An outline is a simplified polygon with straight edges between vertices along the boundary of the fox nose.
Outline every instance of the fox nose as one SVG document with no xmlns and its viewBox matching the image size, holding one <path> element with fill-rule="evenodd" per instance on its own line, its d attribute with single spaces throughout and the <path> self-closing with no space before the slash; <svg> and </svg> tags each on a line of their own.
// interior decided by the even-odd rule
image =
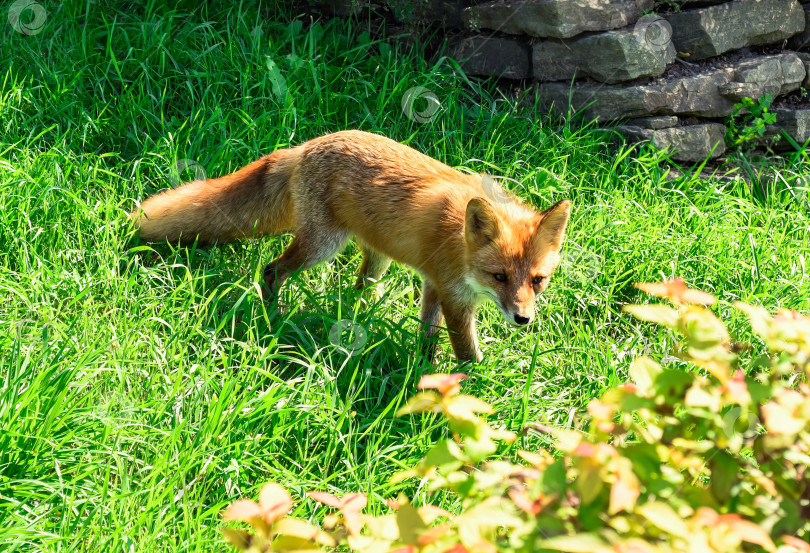
<svg viewBox="0 0 810 553">
<path fill-rule="evenodd" d="M 529 323 L 531 318 L 523 316 L 519 314 L 515 314 L 514 317 L 515 322 L 520 325 L 525 325 Z"/>
</svg>

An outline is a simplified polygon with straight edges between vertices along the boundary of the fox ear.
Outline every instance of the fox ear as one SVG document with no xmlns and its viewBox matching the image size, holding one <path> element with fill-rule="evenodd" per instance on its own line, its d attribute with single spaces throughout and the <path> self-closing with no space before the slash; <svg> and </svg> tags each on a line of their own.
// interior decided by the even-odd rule
<svg viewBox="0 0 810 553">
<path fill-rule="evenodd" d="M 541 220 L 539 226 L 536 237 L 541 240 L 544 245 L 551 245 L 552 248 L 559 249 L 563 240 L 566 227 L 570 216 L 571 204 L 570 200 L 562 200 L 540 213 Z"/>
<path fill-rule="evenodd" d="M 465 219 L 465 239 L 468 244 L 479 246 L 494 240 L 499 236 L 501 231 L 499 218 L 492 205 L 485 199 L 478 197 L 470 200 L 467 205 Z"/>
</svg>

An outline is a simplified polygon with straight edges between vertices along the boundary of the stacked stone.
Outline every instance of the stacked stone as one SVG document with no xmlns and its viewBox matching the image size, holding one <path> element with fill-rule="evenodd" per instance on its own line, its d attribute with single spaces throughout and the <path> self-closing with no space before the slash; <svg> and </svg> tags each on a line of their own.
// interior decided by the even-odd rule
<svg viewBox="0 0 810 553">
<path fill-rule="evenodd" d="M 674 159 L 691 161 L 720 156 L 724 151 L 724 126 L 715 120 L 731 114 L 734 106 L 743 96 L 757 99 L 767 93 L 777 97 L 810 85 L 807 78 L 810 56 L 781 48 L 810 49 L 809 4 L 802 5 L 796 0 L 681 0 L 682 11 L 660 15 L 646 15 L 654 9 L 653 0 L 496 0 L 464 8 L 464 0 L 432 0 L 448 13 L 457 8 L 463 27 L 476 33 L 450 42 L 451 53 L 469 74 L 536 81 L 541 100 L 560 113 L 568 113 L 569 106 L 602 123 L 624 123 L 617 129 L 631 140 L 650 140 L 656 147 L 672 149 Z M 810 140 L 810 110 L 777 109 L 777 124 L 769 131 L 771 135 L 789 134 L 798 145 Z M 714 57 L 749 47 L 778 44 L 773 54 Z M 684 76 L 661 76 L 674 64 L 685 65 Z"/>
</svg>

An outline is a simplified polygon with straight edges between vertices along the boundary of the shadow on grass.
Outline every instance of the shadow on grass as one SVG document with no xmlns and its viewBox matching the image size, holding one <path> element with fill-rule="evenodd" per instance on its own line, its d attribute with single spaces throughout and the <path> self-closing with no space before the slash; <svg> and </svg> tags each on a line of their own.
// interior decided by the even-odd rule
<svg viewBox="0 0 810 553">
<path fill-rule="evenodd" d="M 363 293 L 352 287 L 353 271 L 345 256 L 340 256 L 318 282 L 317 269 L 293 275 L 283 286 L 277 303 L 263 302 L 255 276 L 265 260 L 256 254 L 248 261 L 243 260 L 244 253 L 229 245 L 193 245 L 178 248 L 168 244 L 140 245 L 133 239 L 126 271 L 129 277 L 148 280 L 142 286 L 159 285 L 164 303 L 175 303 L 197 322 L 201 331 L 191 341 L 203 349 L 209 340 L 235 342 L 265 353 L 241 364 L 235 372 L 261 366 L 275 379 L 287 381 L 299 379 L 330 381 L 345 400 L 350 400 L 360 415 L 376 418 L 384 408 L 401 397 L 403 389 L 413 391 L 421 375 L 435 372 L 435 368 L 421 352 L 429 346 L 418 333 L 418 320 L 410 306 L 400 310 L 393 306 L 387 293 L 377 300 L 362 301 Z"/>
</svg>

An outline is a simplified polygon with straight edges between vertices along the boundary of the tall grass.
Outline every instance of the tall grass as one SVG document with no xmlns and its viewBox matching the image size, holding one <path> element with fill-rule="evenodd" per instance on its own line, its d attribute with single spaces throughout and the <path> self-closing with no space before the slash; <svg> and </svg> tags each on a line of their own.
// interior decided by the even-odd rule
<svg viewBox="0 0 810 553">
<path fill-rule="evenodd" d="M 483 307 L 479 324 L 486 360 L 472 370 L 465 388 L 495 404 L 501 425 L 517 430 L 528 420 L 569 426 L 588 399 L 625 378 L 629 358 L 643 350 L 669 351 L 670 337 L 620 316 L 620 306 L 638 298 L 630 283 L 677 275 L 728 300 L 741 299 L 773 307 L 809 308 L 808 207 L 795 187 L 807 177 L 803 160 L 775 173 L 770 194 L 755 199 L 745 181 L 671 175 L 661 153 L 610 146 L 610 133 L 551 119 L 527 97 L 512 99 L 489 83 L 470 82 L 448 58 L 430 61 L 371 38 L 363 23 L 313 21 L 272 5 L 223 2 L 164 4 L 160 2 L 87 2 L 42 3 L 48 18 L 37 34 L 24 35 L 5 25 L 0 36 L 0 306 L 0 542 L 6 551 L 222 551 L 217 531 L 220 510 L 236 496 L 252 495 L 257 485 L 274 478 L 292 490 L 362 491 L 375 498 L 426 494 L 416 482 L 387 486 L 389 475 L 418 459 L 443 428 L 430 418 L 396 419 L 391 415 L 414 390 L 419 374 L 455 369 L 445 338 L 435 369 L 416 358 L 419 275 L 395 265 L 384 280 L 388 292 L 379 302 L 364 307 L 350 285 L 360 257 L 353 245 L 337 260 L 303 274 L 286 289 L 288 310 L 282 314 L 258 301 L 256 282 L 263 264 L 279 253 L 289 237 L 206 248 L 138 245 L 127 232 L 125 213 L 136 201 L 172 184 L 180 159 L 214 177 L 225 174 L 272 150 L 341 129 L 359 128 L 388 135 L 456 167 L 506 176 L 508 186 L 539 208 L 567 196 L 575 205 L 563 267 L 540 303 L 538 320 L 525 332 L 506 328 L 494 307 Z M 438 99 L 440 110 L 420 124 L 402 108 L 402 99 L 415 87 L 424 87 Z M 343 320 L 368 333 L 359 350 L 346 349 L 353 337 L 334 331 Z M 318 516 L 306 502 L 297 514 Z M 424 97 L 414 107 L 423 113 L 429 105 Z"/>
</svg>

